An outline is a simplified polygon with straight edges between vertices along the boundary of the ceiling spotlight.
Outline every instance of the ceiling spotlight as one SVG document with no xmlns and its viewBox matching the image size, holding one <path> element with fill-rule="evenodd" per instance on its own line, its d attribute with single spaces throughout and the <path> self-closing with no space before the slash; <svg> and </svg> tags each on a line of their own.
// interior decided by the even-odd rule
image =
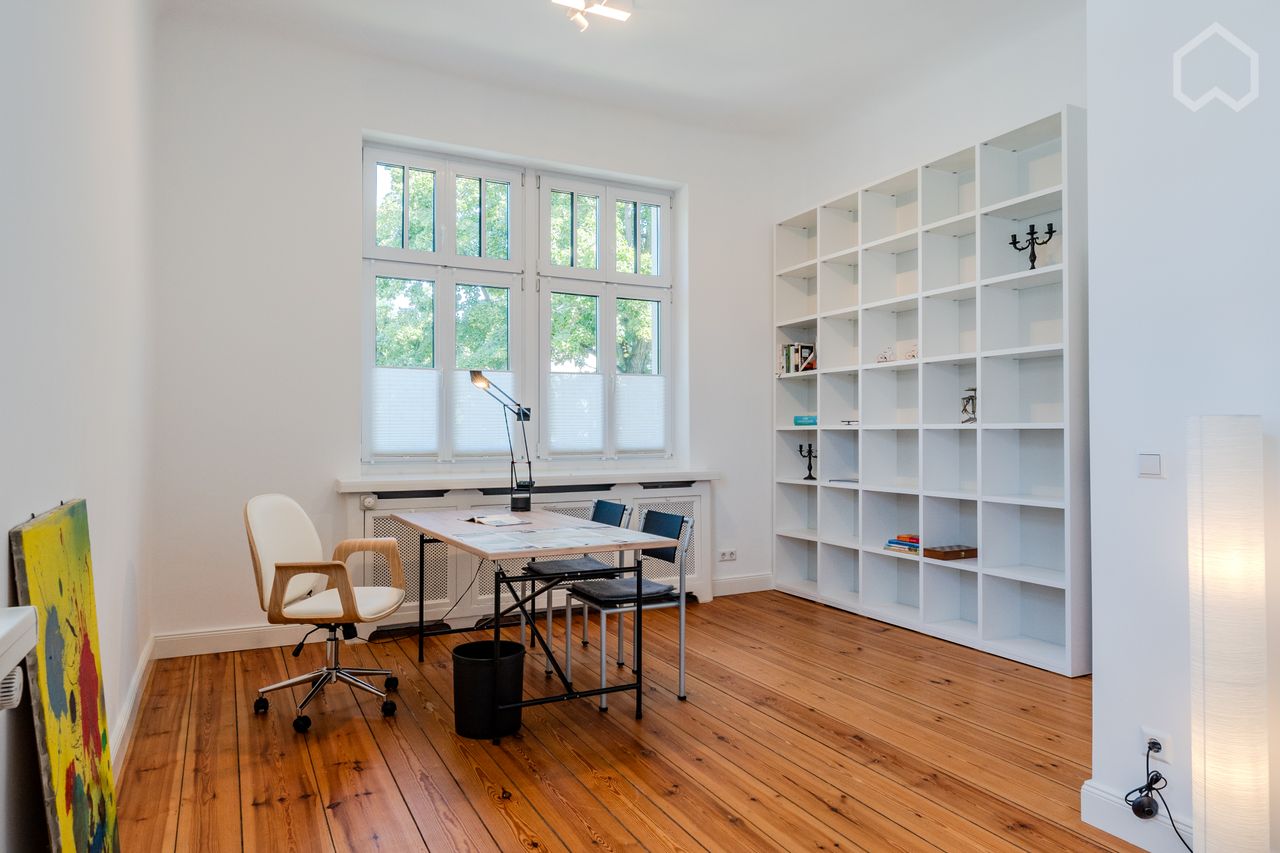
<svg viewBox="0 0 1280 853">
<path fill-rule="evenodd" d="M 630 3 L 626 0 L 552 0 L 553 4 L 565 7 L 569 10 L 568 16 L 578 27 L 580 31 L 585 31 L 590 24 L 583 12 L 618 21 L 627 21 L 631 16 Z"/>
<path fill-rule="evenodd" d="M 627 21 L 631 15 L 631 11 L 614 6 L 606 5 L 609 0 L 595 0 L 592 5 L 586 9 L 587 12 L 620 21 Z"/>
</svg>

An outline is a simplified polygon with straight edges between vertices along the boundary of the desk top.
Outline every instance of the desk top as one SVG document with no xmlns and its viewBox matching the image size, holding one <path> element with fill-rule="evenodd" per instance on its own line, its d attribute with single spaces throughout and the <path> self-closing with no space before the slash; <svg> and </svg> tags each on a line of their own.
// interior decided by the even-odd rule
<svg viewBox="0 0 1280 853">
<path fill-rule="evenodd" d="M 602 553 L 678 546 L 676 540 L 572 517 L 564 514 L 538 509 L 512 514 L 529 523 L 516 526 L 493 527 L 467 520 L 476 516 L 476 510 L 447 509 L 396 513 L 392 517 L 420 533 L 486 560 L 569 557 L 590 553 Z M 506 514 L 499 508 L 485 515 Z"/>
</svg>

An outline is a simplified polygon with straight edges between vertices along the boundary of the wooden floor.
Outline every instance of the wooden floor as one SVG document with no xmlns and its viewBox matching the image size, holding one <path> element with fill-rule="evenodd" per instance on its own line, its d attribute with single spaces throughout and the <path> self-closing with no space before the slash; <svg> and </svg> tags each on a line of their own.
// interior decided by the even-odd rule
<svg viewBox="0 0 1280 853">
<path fill-rule="evenodd" d="M 450 650 L 459 636 L 428 641 L 426 665 L 418 665 L 412 641 L 348 646 L 343 651 L 347 664 L 393 668 L 400 677 L 398 716 L 383 719 L 375 697 L 331 686 L 312 707 L 313 729 L 306 737 L 293 733 L 288 698 L 277 693 L 271 712 L 256 718 L 250 709 L 257 687 L 319 666 L 323 646 L 311 644 L 299 660 L 280 649 L 162 660 L 155 663 L 142 703 L 137 732 L 119 779 L 121 838 L 125 851 L 198 850 L 583 850 L 588 849 L 1069 851 L 1130 849 L 1079 821 L 1079 786 L 1090 774 L 1090 680 L 1057 676 L 775 592 L 719 598 L 688 610 L 688 703 L 675 700 L 675 612 L 646 613 L 646 695 L 644 720 L 635 721 L 632 696 L 615 694 L 605 715 L 588 699 L 525 709 L 523 733 L 496 746 L 453 734 Z M 578 684 L 598 680 L 598 652 L 574 655 Z M 539 656 L 526 660 L 526 689 L 545 689 Z"/>
</svg>

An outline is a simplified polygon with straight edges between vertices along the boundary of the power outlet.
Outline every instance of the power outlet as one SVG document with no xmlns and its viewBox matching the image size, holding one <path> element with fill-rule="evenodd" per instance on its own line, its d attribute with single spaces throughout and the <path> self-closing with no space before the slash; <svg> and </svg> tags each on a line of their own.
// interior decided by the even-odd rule
<svg viewBox="0 0 1280 853">
<path fill-rule="evenodd" d="M 725 550 L 720 550 L 718 554 L 718 561 L 723 562 L 736 561 L 737 557 L 736 549 L 727 549 Z"/>
<path fill-rule="evenodd" d="M 1167 764 L 1171 764 L 1173 760 L 1173 748 L 1172 741 L 1167 732 L 1149 727 L 1144 725 L 1141 729 L 1141 736 L 1140 751 L 1145 757 L 1148 747 L 1148 741 L 1153 740 L 1159 741 L 1161 748 L 1160 752 L 1151 752 L 1151 762 L 1159 762 Z"/>
</svg>

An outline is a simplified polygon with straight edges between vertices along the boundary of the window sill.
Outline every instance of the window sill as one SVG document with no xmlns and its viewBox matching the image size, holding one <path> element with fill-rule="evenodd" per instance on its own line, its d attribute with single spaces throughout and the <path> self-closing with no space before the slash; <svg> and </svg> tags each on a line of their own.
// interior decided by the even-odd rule
<svg viewBox="0 0 1280 853">
<path fill-rule="evenodd" d="M 337 480 L 337 492 L 344 494 L 397 491 L 502 488 L 510 482 L 506 472 L 468 475 L 452 472 L 448 474 L 367 474 L 354 478 Z M 569 471 L 538 471 L 535 466 L 534 479 L 539 486 L 566 486 L 605 483 L 637 483 L 671 481 L 711 481 L 720 479 L 719 472 L 702 469 L 676 468 L 624 469 L 601 469 Z"/>
</svg>

